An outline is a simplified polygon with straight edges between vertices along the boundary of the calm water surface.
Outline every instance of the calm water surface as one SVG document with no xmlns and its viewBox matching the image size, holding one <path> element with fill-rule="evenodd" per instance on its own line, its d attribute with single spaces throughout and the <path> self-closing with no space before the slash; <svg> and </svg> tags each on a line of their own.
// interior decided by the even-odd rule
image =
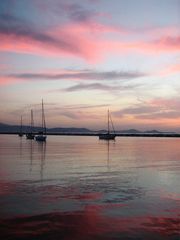
<svg viewBox="0 0 180 240">
<path fill-rule="evenodd" d="M 16 136 L 0 135 L 0 239 L 53 239 L 83 240 L 110 239 L 165 239 L 180 240 L 180 139 L 160 138 L 119 138 L 115 141 L 108 142 L 100 140 L 96 137 L 48 136 L 47 143 L 40 143 Z"/>
</svg>

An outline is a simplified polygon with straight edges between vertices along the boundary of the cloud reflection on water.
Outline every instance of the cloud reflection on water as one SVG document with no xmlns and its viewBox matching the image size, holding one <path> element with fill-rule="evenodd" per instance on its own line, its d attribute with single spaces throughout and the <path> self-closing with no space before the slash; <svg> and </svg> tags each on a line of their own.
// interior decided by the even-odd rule
<svg viewBox="0 0 180 240">
<path fill-rule="evenodd" d="M 102 209 L 96 208 L 90 209 L 85 207 L 84 211 L 80 211 L 68 213 L 54 213 L 32 216 L 22 216 L 17 218 L 0 221 L 1 237 L 8 239 L 31 239 L 35 237 L 35 239 L 99 239 L 148 239 L 146 240 L 155 239 L 178 239 L 180 232 L 180 218 L 155 217 L 147 216 L 140 217 L 120 218 L 104 217 L 101 213 Z"/>
<path fill-rule="evenodd" d="M 175 148 L 177 143 L 169 139 L 163 140 L 157 139 L 155 144 L 151 139 L 121 139 L 114 142 L 103 142 L 89 138 L 57 138 L 49 136 L 47 144 L 42 144 L 24 139 L 14 141 L 12 137 L 1 149 L 0 163 L 3 167 L 0 171 L 0 238 L 5 239 L 19 240 L 40 239 L 74 239 L 101 239 L 132 239 L 175 240 L 179 239 L 180 219 L 178 201 L 179 195 L 177 187 L 178 183 L 178 176 L 176 171 L 168 169 L 171 161 L 177 166 L 179 159 L 179 148 Z M 167 146 L 169 146 L 168 158 L 164 152 Z M 166 171 L 166 176 L 162 173 L 162 168 Z M 150 145 L 154 147 L 149 151 Z M 167 177 L 168 181 L 163 180 Z"/>
</svg>

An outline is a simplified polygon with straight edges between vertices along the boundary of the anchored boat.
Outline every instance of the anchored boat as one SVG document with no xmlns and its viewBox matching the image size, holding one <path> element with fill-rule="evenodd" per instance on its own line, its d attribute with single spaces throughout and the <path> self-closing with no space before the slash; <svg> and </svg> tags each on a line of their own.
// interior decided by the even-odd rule
<svg viewBox="0 0 180 240">
<path fill-rule="evenodd" d="M 102 140 L 115 140 L 116 135 L 115 132 L 114 127 L 111 116 L 109 110 L 108 111 L 108 126 L 107 133 L 103 133 L 99 135 L 99 139 Z M 110 130 L 110 123 L 111 125 L 113 130 L 111 133 Z"/>
</svg>

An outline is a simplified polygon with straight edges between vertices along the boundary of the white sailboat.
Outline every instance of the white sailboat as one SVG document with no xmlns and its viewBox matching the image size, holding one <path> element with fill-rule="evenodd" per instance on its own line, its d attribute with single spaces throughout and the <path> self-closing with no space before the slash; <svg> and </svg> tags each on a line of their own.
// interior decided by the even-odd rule
<svg viewBox="0 0 180 240">
<path fill-rule="evenodd" d="M 42 142 L 46 141 L 47 136 L 46 135 L 46 127 L 45 116 L 44 109 L 43 98 L 42 101 L 42 127 L 41 125 L 42 128 L 42 132 L 41 130 L 37 136 L 35 136 L 35 140 L 38 141 Z"/>
<path fill-rule="evenodd" d="M 108 123 L 107 121 L 108 126 L 107 133 L 103 133 L 99 135 L 99 139 L 102 140 L 115 140 L 116 134 L 115 133 L 114 126 L 112 121 L 111 116 L 109 112 L 109 109 L 108 112 Z M 110 131 L 110 123 L 112 125 L 113 133 L 111 132 Z"/>
</svg>

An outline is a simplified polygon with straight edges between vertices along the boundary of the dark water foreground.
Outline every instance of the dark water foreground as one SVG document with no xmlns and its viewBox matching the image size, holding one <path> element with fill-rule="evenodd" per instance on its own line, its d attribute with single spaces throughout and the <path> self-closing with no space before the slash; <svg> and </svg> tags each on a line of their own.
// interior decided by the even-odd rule
<svg viewBox="0 0 180 240">
<path fill-rule="evenodd" d="M 70 213 L 52 213 L 39 215 L 28 217 L 24 217 L 7 220 L 1 222 L 1 226 L 2 232 L 1 236 L 5 239 L 179 239 L 178 235 L 179 233 L 179 219 L 151 217 L 131 218 L 126 218 L 122 219 L 110 217 L 105 217 L 101 216 L 101 211 L 97 210 L 88 209 L 81 212 L 78 211 Z"/>
<path fill-rule="evenodd" d="M 108 142 L 100 141 L 95 137 L 61 137 L 49 136 L 46 144 L 39 143 L 15 136 L 1 135 L 0 140 L 0 239 L 53 239 L 81 239 L 87 240 L 106 239 L 160 239 L 164 240 L 169 239 L 180 240 L 180 139 L 160 138 L 118 138 L 116 142 Z"/>
</svg>

